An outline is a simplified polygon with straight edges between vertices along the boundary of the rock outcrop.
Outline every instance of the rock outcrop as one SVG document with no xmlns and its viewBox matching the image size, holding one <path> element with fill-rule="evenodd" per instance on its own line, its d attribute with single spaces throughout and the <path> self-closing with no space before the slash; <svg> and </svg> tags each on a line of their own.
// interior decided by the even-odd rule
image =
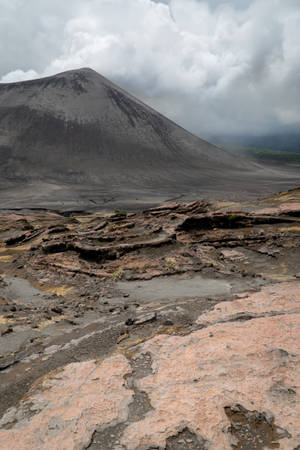
<svg viewBox="0 0 300 450">
<path fill-rule="evenodd" d="M 45 449 L 184 450 L 215 450 L 280 448 L 284 450 L 299 449 L 300 367 L 300 256 L 299 189 L 266 199 L 232 205 L 199 201 L 190 203 L 172 203 L 137 213 L 116 212 L 109 214 L 62 214 L 46 211 L 1 214 L 0 219 L 0 449 L 24 450 L 34 448 Z"/>
</svg>

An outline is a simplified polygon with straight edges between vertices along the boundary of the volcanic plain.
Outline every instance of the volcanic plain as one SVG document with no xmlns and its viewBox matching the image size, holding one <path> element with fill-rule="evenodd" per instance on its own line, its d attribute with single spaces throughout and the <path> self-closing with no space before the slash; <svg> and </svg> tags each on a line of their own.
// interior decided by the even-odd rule
<svg viewBox="0 0 300 450">
<path fill-rule="evenodd" d="M 173 202 L 157 207 L 132 212 L 123 210 L 107 213 L 69 213 L 50 210 L 27 210 L 2 212 L 0 216 L 0 449 L 28 450 L 35 449 L 140 449 L 211 449 L 215 450 L 280 448 L 295 450 L 300 448 L 300 330 L 300 188 L 258 199 L 241 202 L 197 201 L 182 203 Z"/>
</svg>

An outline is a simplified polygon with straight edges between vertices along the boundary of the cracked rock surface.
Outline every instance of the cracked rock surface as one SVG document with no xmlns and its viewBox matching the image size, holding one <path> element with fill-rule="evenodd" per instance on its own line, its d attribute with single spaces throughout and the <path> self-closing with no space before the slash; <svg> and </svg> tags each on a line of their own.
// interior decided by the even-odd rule
<svg viewBox="0 0 300 450">
<path fill-rule="evenodd" d="M 131 213 L 120 211 L 110 214 L 61 214 L 51 211 L 26 211 L 2 213 L 0 217 L 0 449 L 100 449 L 145 450 L 210 449 L 214 450 L 279 448 L 294 450 L 300 445 L 300 328 L 300 201 L 300 189 L 263 199 L 237 204 L 196 202 L 180 204 L 175 202 L 142 212 Z"/>
</svg>

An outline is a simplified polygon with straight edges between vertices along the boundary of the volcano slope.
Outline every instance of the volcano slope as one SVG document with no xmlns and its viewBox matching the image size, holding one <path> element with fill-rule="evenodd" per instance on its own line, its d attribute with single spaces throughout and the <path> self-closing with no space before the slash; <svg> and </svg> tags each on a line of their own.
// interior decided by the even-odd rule
<svg viewBox="0 0 300 450">
<path fill-rule="evenodd" d="M 102 208 L 109 203 L 110 208 L 156 203 L 178 196 L 189 198 L 196 197 L 220 199 L 230 196 L 238 199 L 259 194 L 265 194 L 295 186 L 298 180 L 298 173 L 265 168 L 242 160 L 191 134 L 141 102 L 91 69 L 79 69 L 36 80 L 0 85 L 0 199 L 2 208 L 35 207 L 45 207 L 59 209 L 73 209 Z"/>
<path fill-rule="evenodd" d="M 260 200 L 241 203 L 204 202 L 174 203 L 134 213 L 88 214 L 63 214 L 45 211 L 1 213 L 0 221 L 0 449 L 29 450 L 91 449 L 96 450 L 245 450 L 273 448 L 296 450 L 300 445 L 300 328 L 300 188 Z"/>
</svg>

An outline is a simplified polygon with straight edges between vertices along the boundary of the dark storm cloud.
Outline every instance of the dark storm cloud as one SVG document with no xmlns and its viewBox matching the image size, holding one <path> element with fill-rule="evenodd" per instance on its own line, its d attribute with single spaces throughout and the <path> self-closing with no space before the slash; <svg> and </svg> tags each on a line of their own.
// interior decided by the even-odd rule
<svg viewBox="0 0 300 450">
<path fill-rule="evenodd" d="M 249 133 L 268 132 L 283 126 L 300 126 L 300 5 L 298 0 L 223 0 L 159 0 L 73 0 L 69 2 L 41 0 L 0 0 L 0 78 L 6 82 L 41 76 L 77 67 L 89 66 L 112 79 L 184 126 L 197 133 Z"/>
</svg>

